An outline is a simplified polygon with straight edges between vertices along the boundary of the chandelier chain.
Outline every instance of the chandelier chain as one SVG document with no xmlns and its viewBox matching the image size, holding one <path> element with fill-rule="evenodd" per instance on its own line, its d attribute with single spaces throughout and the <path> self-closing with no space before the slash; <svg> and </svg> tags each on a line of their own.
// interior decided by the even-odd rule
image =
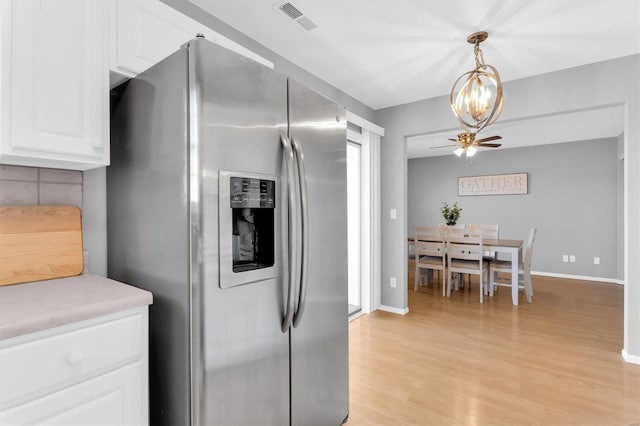
<svg viewBox="0 0 640 426">
<path fill-rule="evenodd" d="M 486 68 L 486 64 L 484 59 L 482 50 L 480 49 L 479 42 L 476 42 L 474 48 L 474 52 L 476 69 L 482 68 Z"/>
</svg>

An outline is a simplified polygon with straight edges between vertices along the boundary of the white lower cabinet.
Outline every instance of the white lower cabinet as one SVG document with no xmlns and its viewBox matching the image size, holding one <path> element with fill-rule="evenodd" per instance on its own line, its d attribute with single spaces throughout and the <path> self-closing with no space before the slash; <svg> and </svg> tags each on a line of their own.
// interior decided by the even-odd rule
<svg viewBox="0 0 640 426">
<path fill-rule="evenodd" d="M 9 164 L 83 170 L 109 165 L 109 137 L 108 8 L 107 0 L 2 0 L 0 7 L 0 164 Z"/>
<path fill-rule="evenodd" d="M 145 307 L 22 336 L 0 342 L 0 425 L 148 425 L 148 313 Z"/>
<path fill-rule="evenodd" d="M 91 425 L 143 425 L 143 418 L 139 408 L 142 402 L 140 398 L 141 390 L 141 384 L 139 379 L 141 367 L 140 362 L 135 362 L 110 372 L 68 388 L 18 406 L 14 408 L 0 412 L 0 425 L 76 425 L 80 426 Z"/>
</svg>

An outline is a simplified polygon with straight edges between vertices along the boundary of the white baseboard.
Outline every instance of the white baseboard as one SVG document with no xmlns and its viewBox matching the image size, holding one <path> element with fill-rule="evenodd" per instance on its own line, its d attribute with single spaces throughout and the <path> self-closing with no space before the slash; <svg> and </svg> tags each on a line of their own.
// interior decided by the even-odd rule
<svg viewBox="0 0 640 426">
<path fill-rule="evenodd" d="M 640 356 L 636 355 L 631 355 L 627 353 L 626 349 L 622 349 L 621 353 L 623 358 L 626 362 L 636 364 L 640 364 Z"/>
<path fill-rule="evenodd" d="M 362 310 L 354 314 L 348 316 L 348 320 L 349 322 L 354 320 L 365 314 Z"/>
<path fill-rule="evenodd" d="M 377 309 L 388 312 L 402 315 L 406 315 L 409 311 L 408 307 L 403 309 L 399 308 L 392 307 L 384 305 L 380 305 Z"/>
<path fill-rule="evenodd" d="M 531 271 L 532 275 L 552 277 L 558 278 L 573 279 L 578 280 L 593 281 L 611 283 L 622 285 L 624 285 L 624 281 L 622 280 L 611 278 L 594 277 L 578 275 L 567 274 L 555 273 L 536 271 Z"/>
</svg>

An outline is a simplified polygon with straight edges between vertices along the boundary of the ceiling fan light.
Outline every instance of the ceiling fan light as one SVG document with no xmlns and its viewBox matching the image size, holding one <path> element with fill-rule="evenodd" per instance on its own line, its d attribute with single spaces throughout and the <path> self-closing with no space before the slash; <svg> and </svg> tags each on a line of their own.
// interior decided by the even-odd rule
<svg viewBox="0 0 640 426">
<path fill-rule="evenodd" d="M 463 154 L 464 150 L 464 149 L 460 147 L 458 148 L 454 151 L 454 154 L 459 157 Z"/>
<path fill-rule="evenodd" d="M 477 152 L 477 148 L 473 146 L 471 146 L 467 148 L 466 153 L 467 157 L 472 157 Z"/>
</svg>

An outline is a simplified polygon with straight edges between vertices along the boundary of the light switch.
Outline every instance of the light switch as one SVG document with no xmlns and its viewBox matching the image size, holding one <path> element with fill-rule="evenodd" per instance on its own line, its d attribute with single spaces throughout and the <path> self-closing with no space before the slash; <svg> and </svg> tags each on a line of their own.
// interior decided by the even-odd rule
<svg viewBox="0 0 640 426">
<path fill-rule="evenodd" d="M 570 263 L 574 263 L 576 262 L 576 258 L 575 255 L 570 255 L 569 257 L 569 261 Z"/>
<path fill-rule="evenodd" d="M 394 209 L 390 209 L 390 219 L 394 220 L 397 219 L 397 209 L 393 208 Z"/>
<path fill-rule="evenodd" d="M 565 262 L 565 263 L 569 261 L 569 256 L 567 255 L 563 255 L 562 257 L 562 261 Z"/>
<path fill-rule="evenodd" d="M 593 262 L 595 265 L 599 265 L 600 263 L 600 257 L 594 257 Z"/>
</svg>

